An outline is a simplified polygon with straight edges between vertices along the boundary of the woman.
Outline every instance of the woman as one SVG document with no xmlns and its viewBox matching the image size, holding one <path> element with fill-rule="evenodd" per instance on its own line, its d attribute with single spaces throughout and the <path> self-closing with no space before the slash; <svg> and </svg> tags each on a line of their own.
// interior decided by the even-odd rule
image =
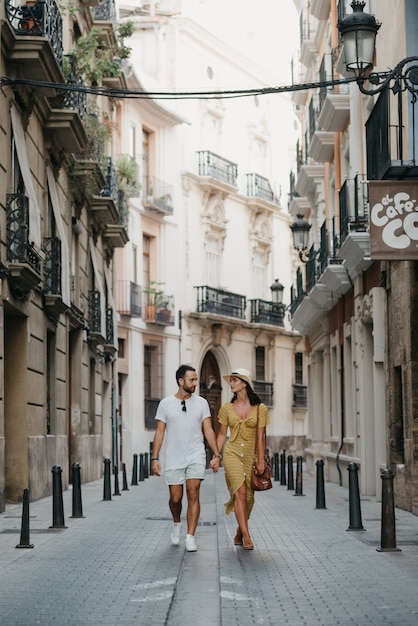
<svg viewBox="0 0 418 626">
<path fill-rule="evenodd" d="M 254 459 L 257 463 L 257 470 L 262 473 L 265 468 L 265 435 L 266 425 L 270 422 L 267 409 L 253 390 L 249 371 L 245 369 L 238 369 L 223 378 L 229 383 L 233 396 L 231 402 L 226 403 L 221 407 L 218 417 L 220 427 L 217 439 L 218 450 L 222 450 L 229 426 L 231 436 L 225 446 L 223 458 L 226 482 L 230 495 L 229 501 L 225 503 L 226 515 L 234 511 L 238 524 L 237 532 L 234 538 L 234 545 L 242 545 L 245 550 L 253 550 L 254 546 L 249 533 L 248 522 L 254 503 L 254 493 L 251 487 L 251 470 Z M 257 442 L 256 451 L 256 460 L 254 456 L 255 442 Z M 257 430 L 257 413 L 259 417 L 259 422 Z"/>
</svg>

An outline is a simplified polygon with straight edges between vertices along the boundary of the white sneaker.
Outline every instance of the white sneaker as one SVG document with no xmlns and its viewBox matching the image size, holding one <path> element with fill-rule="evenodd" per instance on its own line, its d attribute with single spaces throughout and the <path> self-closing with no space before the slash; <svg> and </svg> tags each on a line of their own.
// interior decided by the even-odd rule
<svg viewBox="0 0 418 626">
<path fill-rule="evenodd" d="M 185 543 L 186 551 L 191 552 L 196 552 L 197 548 L 194 536 L 187 533 Z"/>
<path fill-rule="evenodd" d="M 174 523 L 173 528 L 173 530 L 171 536 L 171 544 L 174 545 L 179 545 L 180 541 L 181 527 L 181 522 L 177 523 Z"/>
</svg>

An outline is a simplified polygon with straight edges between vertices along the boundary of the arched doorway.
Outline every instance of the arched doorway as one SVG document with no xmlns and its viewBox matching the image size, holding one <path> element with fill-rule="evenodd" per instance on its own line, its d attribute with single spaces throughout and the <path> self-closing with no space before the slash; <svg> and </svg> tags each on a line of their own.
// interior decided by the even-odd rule
<svg viewBox="0 0 418 626">
<path fill-rule="evenodd" d="M 221 406 L 221 397 L 222 389 L 218 364 L 216 358 L 212 352 L 208 351 L 205 356 L 200 371 L 200 381 L 199 392 L 201 396 L 205 398 L 208 402 L 210 409 L 212 421 L 212 425 L 216 435 L 219 429 L 219 425 L 217 417 Z M 207 455 L 207 461 L 211 460 Z"/>
</svg>

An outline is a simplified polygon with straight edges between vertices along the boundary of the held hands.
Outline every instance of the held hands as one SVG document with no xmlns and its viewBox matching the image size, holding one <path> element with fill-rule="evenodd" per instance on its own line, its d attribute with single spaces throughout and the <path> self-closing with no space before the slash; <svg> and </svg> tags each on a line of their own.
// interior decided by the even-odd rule
<svg viewBox="0 0 418 626">
<path fill-rule="evenodd" d="M 213 458 L 210 462 L 210 467 L 214 473 L 218 472 L 220 465 L 220 463 L 221 459 L 217 457 L 215 458 Z"/>
</svg>

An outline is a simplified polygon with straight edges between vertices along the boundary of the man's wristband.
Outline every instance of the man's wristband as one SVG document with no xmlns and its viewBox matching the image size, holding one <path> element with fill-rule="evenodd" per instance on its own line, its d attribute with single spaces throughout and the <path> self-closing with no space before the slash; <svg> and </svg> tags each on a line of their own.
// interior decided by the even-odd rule
<svg viewBox="0 0 418 626">
<path fill-rule="evenodd" d="M 215 454 L 214 453 L 213 458 L 220 458 L 218 459 L 222 460 L 222 455 L 220 454 Z"/>
<path fill-rule="evenodd" d="M 153 458 L 151 458 L 151 462 L 154 461 L 159 461 L 159 458 L 157 457 Z"/>
</svg>

